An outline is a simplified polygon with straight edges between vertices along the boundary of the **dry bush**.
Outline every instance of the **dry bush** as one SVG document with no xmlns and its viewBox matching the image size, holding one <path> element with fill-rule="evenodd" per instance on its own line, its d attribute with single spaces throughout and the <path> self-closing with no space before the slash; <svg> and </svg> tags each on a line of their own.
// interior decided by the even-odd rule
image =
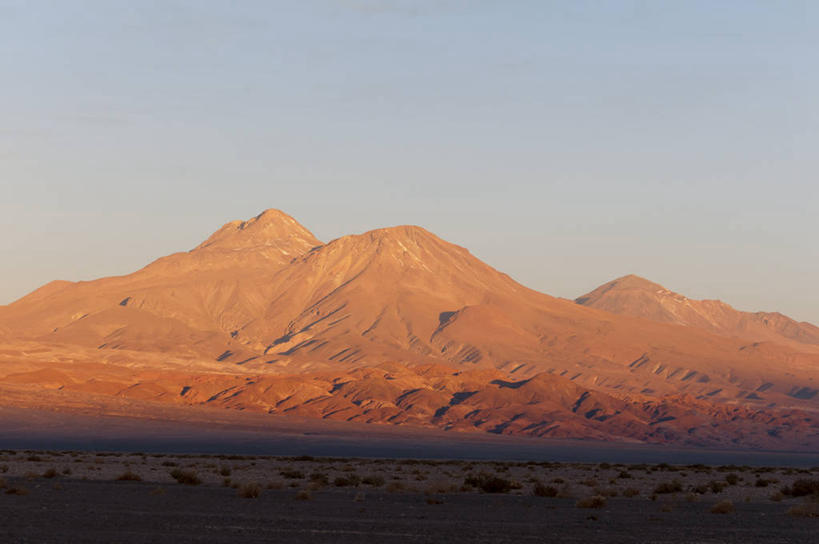
<svg viewBox="0 0 819 544">
<path fill-rule="evenodd" d="M 320 472 L 312 472 L 309 477 L 310 481 L 318 485 L 329 485 L 329 478 L 327 474 Z"/>
<path fill-rule="evenodd" d="M 661 512 L 671 512 L 673 511 L 673 507 L 672 503 L 668 502 L 665 502 L 661 507 Z"/>
<path fill-rule="evenodd" d="M 533 487 L 533 495 L 541 497 L 557 497 L 559 492 L 557 488 L 553 486 L 549 486 L 545 485 L 538 480 Z"/>
<path fill-rule="evenodd" d="M 219 471 L 219 474 L 222 476 L 227 477 L 231 475 L 231 468 L 227 466 L 222 466 Z"/>
<path fill-rule="evenodd" d="M 8 465 L 4 464 L 5 465 L 0 465 L 0 473 L 4 473 L 8 472 L 9 468 Z"/>
<path fill-rule="evenodd" d="M 580 500 L 576 503 L 576 507 L 581 508 L 590 508 L 599 509 L 605 507 L 606 503 L 606 498 L 602 496 L 597 495 L 585 498 Z"/>
<path fill-rule="evenodd" d="M 690 493 L 686 494 L 685 498 L 687 502 L 696 502 L 698 499 L 697 494 L 688 492 Z"/>
<path fill-rule="evenodd" d="M 784 499 L 784 495 L 779 491 L 778 491 L 774 493 L 769 497 L 771 501 L 775 502 L 779 502 L 783 500 Z"/>
<path fill-rule="evenodd" d="M 266 488 L 272 490 L 276 490 L 281 489 L 284 487 L 284 483 L 280 481 L 270 481 L 266 484 Z"/>
<path fill-rule="evenodd" d="M 178 483 L 186 485 L 198 485 L 202 483 L 201 479 L 198 476 L 195 471 L 189 470 L 176 469 L 170 472 L 171 477 L 175 479 Z"/>
<path fill-rule="evenodd" d="M 295 499 L 297 500 L 301 500 L 305 501 L 313 499 L 311 493 L 307 490 L 301 490 L 295 495 Z"/>
<path fill-rule="evenodd" d="M 365 494 L 362 492 L 357 492 L 353 499 L 354 502 L 363 502 L 365 498 Z"/>
<path fill-rule="evenodd" d="M 379 475 L 368 475 L 363 478 L 362 481 L 363 484 L 375 487 L 380 487 L 385 484 L 385 480 L 383 476 Z"/>
<path fill-rule="evenodd" d="M 119 481 L 140 481 L 143 479 L 139 475 L 129 470 L 126 471 L 116 478 Z"/>
<path fill-rule="evenodd" d="M 5 493 L 9 495 L 14 495 L 21 496 L 26 495 L 30 492 L 25 488 L 19 487 L 9 487 L 6 491 Z"/>
<path fill-rule="evenodd" d="M 738 475 L 734 473 L 730 473 L 725 476 L 725 480 L 727 484 L 733 486 L 733 485 L 737 485 L 740 479 Z"/>
<path fill-rule="evenodd" d="M 2 489 L 6 487 L 6 481 L 2 478 L 0 478 L 0 489 Z"/>
<path fill-rule="evenodd" d="M 783 488 L 782 492 L 786 495 L 790 495 L 796 497 L 815 495 L 819 496 L 819 479 L 807 480 L 809 479 L 800 479 L 793 482 L 790 487 Z"/>
<path fill-rule="evenodd" d="M 281 476 L 287 479 L 304 479 L 305 477 L 304 473 L 299 470 L 295 470 L 289 469 L 280 471 Z"/>
<path fill-rule="evenodd" d="M 357 487 L 361 483 L 361 479 L 358 475 L 354 474 L 350 474 L 346 476 L 341 476 L 334 479 L 333 484 L 337 487 Z"/>
<path fill-rule="evenodd" d="M 615 488 L 594 488 L 594 494 L 606 497 L 616 497 L 619 495 L 619 491 Z"/>
<path fill-rule="evenodd" d="M 726 514 L 733 513 L 735 510 L 733 503 L 730 501 L 726 500 L 715 504 L 711 509 L 711 513 L 718 514 Z"/>
<path fill-rule="evenodd" d="M 426 488 L 425 491 L 426 494 L 437 494 L 457 492 L 459 487 L 455 484 L 448 482 L 438 480 L 440 481 L 434 481 L 429 483 Z"/>
<path fill-rule="evenodd" d="M 493 475 L 485 472 L 482 472 L 476 475 L 471 475 L 465 478 L 464 485 L 476 488 L 486 493 L 506 493 L 513 489 L 519 489 L 520 485 L 510 480 Z"/>
<path fill-rule="evenodd" d="M 664 482 L 657 485 L 654 490 L 654 494 L 667 494 L 680 492 L 683 490 L 681 482 L 675 479 L 669 482 Z"/>
<path fill-rule="evenodd" d="M 164 488 L 160 487 L 156 487 L 151 491 L 151 495 L 157 496 L 159 495 L 163 495 L 167 492 Z"/>
<path fill-rule="evenodd" d="M 636 496 L 640 494 L 639 490 L 635 488 L 627 488 L 623 491 L 622 495 L 625 497 L 630 498 Z"/>
<path fill-rule="evenodd" d="M 710 489 L 713 493 L 717 494 L 723 491 L 727 485 L 727 483 L 714 480 L 708 483 Z"/>
<path fill-rule="evenodd" d="M 819 502 L 806 502 L 801 504 L 795 505 L 787 511 L 788 514 L 795 517 L 800 517 L 819 518 Z"/>
<path fill-rule="evenodd" d="M 44 478 L 52 478 L 57 477 L 58 473 L 56 468 L 53 467 L 48 469 L 42 474 L 43 479 Z"/>
<path fill-rule="evenodd" d="M 394 481 L 387 484 L 386 489 L 387 491 L 392 493 L 399 492 L 405 489 L 405 487 L 403 483 L 399 481 Z"/>
<path fill-rule="evenodd" d="M 257 498 L 261 495 L 262 491 L 262 486 L 255 482 L 249 482 L 241 485 L 238 489 L 237 493 L 239 497 L 246 498 Z"/>
<path fill-rule="evenodd" d="M 574 492 L 572 488 L 569 484 L 565 484 L 558 490 L 558 498 L 575 498 Z"/>
</svg>

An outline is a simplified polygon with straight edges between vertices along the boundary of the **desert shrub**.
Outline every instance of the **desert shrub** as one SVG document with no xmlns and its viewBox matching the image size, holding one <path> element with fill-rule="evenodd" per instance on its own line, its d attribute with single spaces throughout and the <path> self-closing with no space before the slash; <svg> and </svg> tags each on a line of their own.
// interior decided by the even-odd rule
<svg viewBox="0 0 819 544">
<path fill-rule="evenodd" d="M 63 469 L 62 474 L 65 475 L 71 475 L 72 473 L 72 469 L 69 467 L 67 467 Z"/>
<path fill-rule="evenodd" d="M 761 478 L 758 478 L 755 483 L 755 487 L 767 487 L 773 481 L 765 479 Z"/>
<path fill-rule="evenodd" d="M 618 489 L 614 488 L 595 488 L 594 493 L 598 495 L 606 497 L 615 497 L 619 495 Z"/>
<path fill-rule="evenodd" d="M 295 499 L 297 500 L 301 500 L 305 501 L 313 499 L 312 498 L 312 496 L 310 492 L 306 490 L 301 490 L 295 495 Z"/>
<path fill-rule="evenodd" d="M 7 473 L 9 469 L 8 465 L 4 464 L 2 465 L 0 465 L 0 473 Z"/>
<path fill-rule="evenodd" d="M 170 461 L 165 461 L 161 463 L 162 466 L 171 467 L 179 466 L 178 465 L 178 463 Z"/>
<path fill-rule="evenodd" d="M 592 508 L 596 509 L 603 508 L 606 504 L 606 498 L 597 494 L 596 496 L 588 497 L 580 500 L 576 503 L 576 507 L 581 508 Z"/>
<path fill-rule="evenodd" d="M 304 473 L 299 470 L 283 470 L 279 472 L 284 478 L 291 479 L 304 479 L 305 477 Z"/>
<path fill-rule="evenodd" d="M 361 479 L 358 475 L 354 474 L 350 474 L 345 476 L 336 477 L 333 482 L 333 485 L 337 487 L 357 487 L 361 483 Z"/>
<path fill-rule="evenodd" d="M 663 482 L 657 485 L 654 490 L 654 494 L 667 494 L 680 492 L 683 490 L 682 485 L 680 481 L 675 479 L 669 482 Z"/>
<path fill-rule="evenodd" d="M 116 480 L 123 481 L 140 481 L 143 479 L 139 475 L 129 470 L 120 475 Z"/>
<path fill-rule="evenodd" d="M 222 476 L 227 477 L 231 475 L 231 468 L 227 466 L 222 466 L 219 471 L 219 474 Z"/>
<path fill-rule="evenodd" d="M 515 484 L 511 481 L 485 472 L 482 472 L 476 475 L 471 475 L 464 479 L 464 484 L 481 490 L 486 493 L 506 493 L 514 488 Z"/>
<path fill-rule="evenodd" d="M 565 480 L 561 478 L 557 477 L 559 478 L 554 478 L 551 482 L 557 484 L 561 484 L 565 483 Z"/>
<path fill-rule="evenodd" d="M 739 476 L 734 473 L 730 473 L 725 476 L 725 481 L 726 481 L 728 485 L 737 485 L 739 481 Z"/>
<path fill-rule="evenodd" d="M 819 518 L 819 502 L 806 502 L 802 504 L 795 505 L 787 511 L 788 514 L 795 517 L 802 517 Z"/>
<path fill-rule="evenodd" d="M 428 495 L 433 494 L 437 494 L 454 492 L 458 491 L 458 485 L 450 483 L 446 481 L 431 481 L 427 486 L 424 492 Z"/>
<path fill-rule="evenodd" d="M 622 493 L 624 497 L 630 498 L 636 496 L 640 494 L 639 490 L 635 488 L 626 488 Z"/>
<path fill-rule="evenodd" d="M 629 472 L 625 471 L 624 471 L 620 471 L 617 477 L 617 478 L 622 479 L 630 479 L 634 477 Z"/>
<path fill-rule="evenodd" d="M 733 503 L 730 501 L 726 500 L 715 504 L 711 509 L 711 513 L 718 514 L 726 514 L 733 513 L 735 510 Z"/>
<path fill-rule="evenodd" d="M 538 481 L 535 484 L 533 488 L 533 495 L 541 497 L 557 497 L 559 492 L 557 488 L 552 486 L 548 486 Z"/>
<path fill-rule="evenodd" d="M 237 493 L 239 497 L 246 498 L 257 498 L 261 495 L 262 489 L 261 485 L 255 482 L 249 482 L 241 485 L 238 489 Z"/>
<path fill-rule="evenodd" d="M 326 485 L 329 484 L 329 478 L 326 473 L 314 472 L 309 475 L 309 480 L 314 483 L 322 485 Z"/>
<path fill-rule="evenodd" d="M 783 500 L 784 499 L 784 495 L 779 491 L 778 491 L 774 493 L 769 497 L 771 501 L 775 502 L 779 502 Z"/>
<path fill-rule="evenodd" d="M 52 468 L 47 469 L 42 475 L 43 478 L 52 478 L 56 477 L 58 474 L 57 469 L 52 467 Z"/>
<path fill-rule="evenodd" d="M 16 495 L 21 496 L 26 495 L 30 492 L 25 488 L 19 487 L 9 487 L 6 491 L 5 493 L 9 495 Z"/>
<path fill-rule="evenodd" d="M 195 471 L 189 470 L 183 470 L 177 468 L 170 472 L 171 477 L 175 479 L 178 483 L 186 485 L 198 485 L 202 483 L 201 479 L 198 476 Z"/>
<path fill-rule="evenodd" d="M 272 490 L 276 490 L 281 489 L 284 487 L 284 483 L 280 481 L 270 481 L 266 484 L 266 488 Z M 238 486 L 234 483 L 230 485 L 234 486 L 232 487 L 236 487 Z"/>
<path fill-rule="evenodd" d="M 368 475 L 363 478 L 362 481 L 363 484 L 375 487 L 380 487 L 385 484 L 385 480 L 383 476 L 379 475 Z"/>
<path fill-rule="evenodd" d="M 32 462 L 41 462 L 42 460 L 42 458 L 40 456 L 36 455 L 29 455 L 26 460 Z"/>
<path fill-rule="evenodd" d="M 720 493 L 724 490 L 727 485 L 725 482 L 715 480 L 711 480 L 708 485 L 711 491 L 716 494 Z"/>
<path fill-rule="evenodd" d="M 662 505 L 660 509 L 661 512 L 672 512 L 673 510 L 673 506 L 671 503 L 667 502 L 663 504 Z"/>
<path fill-rule="evenodd" d="M 689 502 L 696 502 L 698 498 L 696 494 L 694 493 L 688 493 L 685 497 L 686 501 Z"/>
<path fill-rule="evenodd" d="M 6 487 L 6 481 L 2 478 L 0 478 L 0 489 L 2 489 Z"/>
<path fill-rule="evenodd" d="M 810 480 L 806 479 L 800 479 L 793 482 L 790 487 L 783 488 L 782 493 L 796 497 L 815 495 L 819 495 L 819 479 Z"/>
<path fill-rule="evenodd" d="M 580 484 L 589 487 L 594 487 L 598 485 L 598 484 L 597 480 L 591 478 L 587 479 L 586 479 L 579 482 Z"/>
<path fill-rule="evenodd" d="M 404 484 L 399 481 L 394 481 L 387 484 L 386 489 L 387 491 L 392 493 L 401 491 L 405 489 L 405 488 Z"/>
</svg>

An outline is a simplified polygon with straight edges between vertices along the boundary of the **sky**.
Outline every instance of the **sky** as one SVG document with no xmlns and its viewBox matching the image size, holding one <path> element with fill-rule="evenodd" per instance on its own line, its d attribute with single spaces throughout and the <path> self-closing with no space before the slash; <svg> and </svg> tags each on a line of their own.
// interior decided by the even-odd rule
<svg viewBox="0 0 819 544">
<path fill-rule="evenodd" d="M 225 222 L 252 217 L 267 208 L 284 209 L 323 240 L 397 224 L 418 224 L 457 244 L 526 285 L 553 295 L 574 298 L 613 278 L 634 272 L 693 298 L 719 298 L 743 310 L 775 310 L 819 325 L 819 144 L 819 3 L 734 1 L 559 1 L 356 0 L 242 1 L 0 0 L 0 304 L 8 303 L 52 279 L 81 280 L 132 272 L 160 256 L 194 247 Z"/>
</svg>

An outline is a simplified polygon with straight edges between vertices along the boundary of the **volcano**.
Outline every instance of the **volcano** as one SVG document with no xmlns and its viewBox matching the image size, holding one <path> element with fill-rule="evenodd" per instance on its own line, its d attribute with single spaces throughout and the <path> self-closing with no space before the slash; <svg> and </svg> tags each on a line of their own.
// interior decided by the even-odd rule
<svg viewBox="0 0 819 544">
<path fill-rule="evenodd" d="M 82 282 L 52 282 L 0 310 L 0 390 L 13 391 L 16 402 L 35 404 L 47 392 L 52 402 L 73 406 L 103 405 L 124 399 L 156 406 L 171 403 L 386 424 L 539 436 L 789 449 L 819 448 L 819 328 L 775 314 L 746 314 L 718 301 L 692 301 L 633 275 L 613 281 L 572 302 L 529 289 L 473 256 L 469 251 L 414 225 L 383 228 L 322 243 L 290 215 L 269 209 L 252 219 L 227 223 L 193 250 L 164 257 L 129 275 Z"/>
</svg>

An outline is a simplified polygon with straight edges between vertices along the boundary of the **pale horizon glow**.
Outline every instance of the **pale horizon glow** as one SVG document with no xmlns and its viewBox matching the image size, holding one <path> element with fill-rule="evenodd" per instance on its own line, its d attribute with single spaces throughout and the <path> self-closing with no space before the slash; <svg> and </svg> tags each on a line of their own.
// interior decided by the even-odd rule
<svg viewBox="0 0 819 544">
<path fill-rule="evenodd" d="M 193 248 L 224 223 L 276 207 L 291 215 L 323 241 L 390 225 L 417 224 L 458 245 L 527 286 L 554 295 L 573 299 L 616 277 L 634 273 L 692 298 L 720 299 L 743 311 L 775 311 L 819 325 L 819 212 L 819 109 L 815 106 L 819 90 L 819 5 L 808 2 L 643 2 L 305 0 L 300 2 L 156 1 L 91 1 L 0 0 L 0 256 L 0 304 L 9 303 L 53 279 L 81 280 L 130 273 L 163 255 Z"/>
</svg>

